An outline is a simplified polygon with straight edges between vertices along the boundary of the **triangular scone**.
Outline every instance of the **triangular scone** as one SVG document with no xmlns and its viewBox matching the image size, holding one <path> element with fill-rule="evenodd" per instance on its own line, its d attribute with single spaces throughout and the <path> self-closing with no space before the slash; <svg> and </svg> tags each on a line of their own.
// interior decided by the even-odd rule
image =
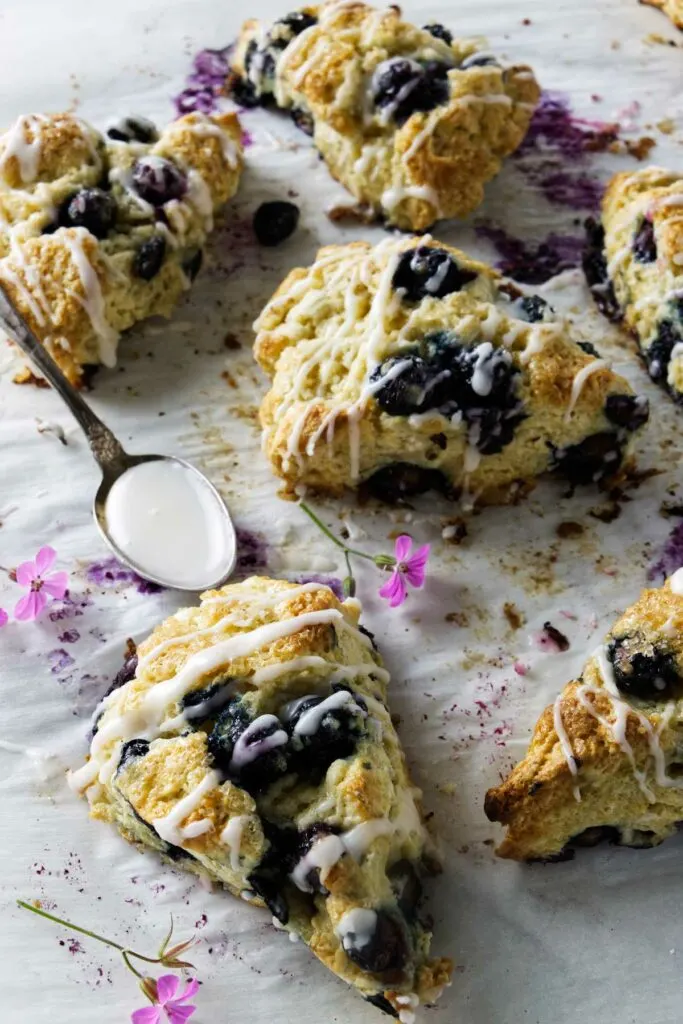
<svg viewBox="0 0 683 1024">
<path fill-rule="evenodd" d="M 237 896 L 270 909 L 278 925 L 301 937 L 324 964 L 382 1010 L 409 1023 L 419 1002 L 433 1002 L 450 979 L 450 960 L 429 958 L 430 935 L 418 916 L 422 876 L 436 867 L 419 806 L 420 792 L 413 787 L 385 700 L 388 678 L 369 633 L 358 625 L 360 607 L 354 599 L 340 603 L 329 588 L 316 583 L 297 585 L 265 578 L 254 578 L 204 594 L 200 607 L 183 609 L 167 620 L 144 642 L 98 710 L 89 761 L 69 777 L 72 787 L 87 794 L 93 817 L 114 822 L 128 840 L 159 852 L 184 868 L 211 877 Z"/>
<path fill-rule="evenodd" d="M 211 117 L 196 113 L 185 115 L 159 133 L 153 123 L 141 118 L 127 118 L 109 129 L 106 137 L 72 114 L 24 115 L 0 138 L 0 283 L 72 382 L 80 383 L 85 367 L 100 364 L 113 367 L 120 333 L 150 315 L 169 315 L 200 269 L 203 248 L 217 211 L 237 190 L 242 168 L 240 123 L 234 113 Z"/>
<path fill-rule="evenodd" d="M 589 246 L 584 261 L 584 267 L 597 303 L 611 319 L 621 320 L 636 339 L 651 378 L 664 386 L 677 403 L 683 404 L 683 223 L 683 174 L 657 167 L 649 167 L 632 173 L 620 173 L 613 177 L 606 190 L 602 204 L 602 224 L 589 223 Z"/>
<path fill-rule="evenodd" d="M 617 622 L 602 645 L 588 661 L 580 679 L 570 682 L 538 721 L 526 756 L 502 784 L 488 791 L 484 807 L 489 818 L 507 826 L 507 834 L 497 851 L 500 856 L 520 860 L 557 860 L 572 856 L 574 846 L 589 846 L 605 840 L 640 848 L 656 845 L 675 832 L 683 814 L 683 568 L 661 588 L 646 590 Z"/>
<path fill-rule="evenodd" d="M 518 148 L 527 131 L 540 91 L 531 69 L 524 65 L 504 67 L 475 40 L 455 39 L 444 25 L 434 24 L 419 28 L 403 20 L 398 5 L 379 10 L 363 3 L 335 3 L 305 7 L 267 25 L 251 19 L 244 24 L 232 58 L 234 98 L 247 105 L 273 104 L 291 114 L 296 124 L 310 135 L 334 177 L 348 189 L 367 211 L 404 230 L 423 231 L 441 217 L 463 217 L 482 203 L 485 184 L 499 172 L 503 160 Z"/>
<path fill-rule="evenodd" d="M 524 296 L 489 267 L 429 237 L 388 239 L 374 248 L 362 242 L 322 249 L 312 267 L 292 270 L 257 320 L 255 356 L 273 383 L 261 406 L 265 452 L 292 494 L 300 483 L 333 494 L 362 483 L 375 496 L 392 501 L 432 489 L 483 504 L 511 502 L 532 488 L 539 475 L 555 469 L 575 484 L 617 477 L 629 457 L 631 436 L 648 419 L 647 401 L 634 395 L 628 383 L 610 369 L 590 344 L 575 341 L 541 296 Z"/>
</svg>

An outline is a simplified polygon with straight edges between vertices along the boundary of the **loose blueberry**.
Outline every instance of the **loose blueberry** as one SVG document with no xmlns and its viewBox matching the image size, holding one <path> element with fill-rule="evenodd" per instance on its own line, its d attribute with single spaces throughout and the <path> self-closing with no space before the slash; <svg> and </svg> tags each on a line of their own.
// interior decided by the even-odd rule
<svg viewBox="0 0 683 1024">
<path fill-rule="evenodd" d="M 132 174 L 133 186 L 142 199 L 154 206 L 160 206 L 172 200 L 179 200 L 185 195 L 187 188 L 187 179 L 183 172 L 172 162 L 159 156 L 148 156 L 138 160 L 133 167 Z"/>
<path fill-rule="evenodd" d="M 440 39 L 448 45 L 451 45 L 453 41 L 453 35 L 443 24 L 437 23 L 432 23 L 424 26 L 424 31 L 426 31 L 436 38 Z"/>
<path fill-rule="evenodd" d="M 298 207 L 293 203 L 285 201 L 273 201 L 261 204 L 254 215 L 253 222 L 254 231 L 259 242 L 263 246 L 272 247 L 276 246 L 288 239 L 296 229 L 299 221 L 300 212 Z"/>
<path fill-rule="evenodd" d="M 531 323 L 540 322 L 544 320 L 548 312 L 553 312 L 548 303 L 540 296 L 534 295 L 532 296 L 524 296 L 520 301 L 520 306 L 524 315 L 524 319 Z"/>
<path fill-rule="evenodd" d="M 203 263 L 203 250 L 199 249 L 182 262 L 182 269 L 190 281 L 194 281 L 198 274 Z"/>
<path fill-rule="evenodd" d="M 403 462 L 394 462 L 375 472 L 365 483 L 365 488 L 371 496 L 388 503 L 395 503 L 409 499 L 432 490 L 446 494 L 450 493 L 450 485 L 442 472 Z"/>
<path fill-rule="evenodd" d="M 605 405 L 605 416 L 614 424 L 632 432 L 642 427 L 649 420 L 649 403 L 646 397 L 631 395 L 620 395 L 614 394 L 608 396 Z"/>
<path fill-rule="evenodd" d="M 160 270 L 166 253 L 166 241 L 163 235 L 153 235 L 141 244 L 135 255 L 132 268 L 134 275 L 147 281 L 152 280 Z"/>
<path fill-rule="evenodd" d="M 397 1018 L 399 1017 L 399 1013 L 386 998 L 383 994 L 379 993 L 369 996 L 364 996 L 365 1000 L 373 1005 L 384 1013 L 392 1017 Z"/>
<path fill-rule="evenodd" d="M 217 767 L 249 791 L 261 792 L 277 778 L 285 774 L 288 768 L 288 758 L 282 725 L 273 715 L 261 716 L 254 720 L 240 698 L 236 697 L 231 700 L 217 718 L 208 738 L 208 750 Z"/>
<path fill-rule="evenodd" d="M 477 278 L 476 273 L 459 266 L 455 259 L 444 249 L 425 246 L 420 246 L 403 253 L 392 279 L 392 287 L 404 291 L 404 299 L 411 302 L 418 302 L 428 297 L 441 299 L 452 293 L 460 291 L 465 285 Z"/>
<path fill-rule="evenodd" d="M 342 944 L 347 955 L 360 969 L 377 975 L 390 971 L 399 971 L 404 967 L 409 956 L 409 950 L 404 925 L 399 919 L 388 912 L 382 909 L 375 911 L 376 917 L 374 930 L 369 938 L 365 932 L 360 936 L 350 931 L 344 935 Z"/>
<path fill-rule="evenodd" d="M 73 194 L 62 203 L 58 212 L 58 225 L 64 227 L 82 227 L 86 229 L 98 239 L 104 239 L 114 225 L 116 217 L 116 203 L 110 194 L 98 188 L 83 188 Z"/>
<path fill-rule="evenodd" d="M 372 81 L 372 94 L 374 102 L 380 109 L 388 108 L 390 116 L 398 125 L 402 125 L 415 112 L 427 112 L 448 101 L 450 89 L 447 76 L 449 68 L 446 64 L 434 61 L 425 66 L 407 58 L 393 58 L 381 63 L 375 71 Z"/>
<path fill-rule="evenodd" d="M 635 259 L 642 263 L 649 263 L 654 262 L 657 258 L 657 246 L 654 231 L 654 226 L 651 220 L 643 219 L 643 220 L 634 237 L 633 242 L 633 251 Z"/>
<path fill-rule="evenodd" d="M 473 67 L 490 66 L 500 67 L 500 65 L 493 55 L 486 53 L 474 53 L 463 60 L 459 66 L 459 70 L 466 70 Z"/>
<path fill-rule="evenodd" d="M 121 771 L 131 761 L 145 756 L 149 751 L 150 745 L 148 741 L 143 739 L 134 739 L 125 743 L 122 748 L 117 769 L 117 772 Z"/>
<path fill-rule="evenodd" d="M 614 474 L 622 460 L 623 454 L 622 444 L 616 433 L 606 431 L 592 435 L 576 445 L 554 451 L 554 468 L 573 484 L 577 485 L 597 482 Z"/>
<path fill-rule="evenodd" d="M 590 342 L 586 341 L 580 341 L 576 343 L 580 349 L 586 353 L 596 358 L 601 358 L 600 354 L 596 347 Z"/>
<path fill-rule="evenodd" d="M 666 382 L 673 349 L 675 345 L 683 341 L 683 336 L 672 320 L 667 319 L 660 322 L 656 339 L 643 351 L 650 377 L 658 383 Z"/>
<path fill-rule="evenodd" d="M 154 123 L 149 119 L 142 117 L 125 117 L 107 130 L 107 136 L 114 140 L 128 143 L 137 142 L 148 144 L 155 142 L 158 138 L 158 132 Z"/>
<path fill-rule="evenodd" d="M 683 680 L 678 671 L 674 654 L 656 646 L 653 642 L 640 635 L 631 635 L 613 639 L 607 647 L 607 656 L 613 667 L 616 685 L 622 693 L 646 700 L 669 700 L 679 691 Z"/>
</svg>

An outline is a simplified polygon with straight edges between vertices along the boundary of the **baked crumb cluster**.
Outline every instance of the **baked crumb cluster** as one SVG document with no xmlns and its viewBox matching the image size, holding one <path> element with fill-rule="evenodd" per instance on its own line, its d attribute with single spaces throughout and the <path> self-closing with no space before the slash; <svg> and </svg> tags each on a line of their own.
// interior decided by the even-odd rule
<svg viewBox="0 0 683 1024">
<path fill-rule="evenodd" d="M 580 678 L 567 684 L 552 707 L 547 708 L 537 723 L 527 755 L 502 784 L 487 793 L 485 807 L 488 817 L 507 826 L 507 834 L 498 850 L 500 856 L 520 860 L 553 860 L 570 858 L 576 846 L 591 846 L 604 840 L 639 848 L 654 846 L 675 833 L 683 815 L 683 597 L 683 568 L 660 589 L 644 590 L 637 602 L 624 613 L 586 665 Z"/>
<path fill-rule="evenodd" d="M 24 115 L 0 139 L 0 283 L 70 380 L 79 384 L 86 366 L 115 364 L 119 333 L 152 314 L 168 315 L 199 271 L 203 249 L 217 210 L 237 191 L 242 166 L 239 122 L 233 113 L 212 118 L 193 112 L 159 132 L 149 120 L 128 117 L 109 129 L 106 137 L 70 113 L 50 115 Z"/>
<path fill-rule="evenodd" d="M 290 113 L 298 125 L 310 134 L 332 173 L 368 211 L 402 229 L 423 231 L 441 217 L 464 216 L 482 203 L 485 183 L 498 173 L 503 159 L 521 145 L 540 92 L 532 72 L 527 66 L 503 67 L 494 56 L 481 50 L 475 41 L 454 39 L 450 31 L 439 23 L 418 28 L 404 21 L 397 5 L 381 11 L 361 3 L 334 2 L 299 9 L 268 26 L 252 19 L 243 25 L 234 56 L 232 89 L 236 99 L 247 105 L 272 104 Z"/>
<path fill-rule="evenodd" d="M 334 495 L 361 484 L 376 497 L 395 500 L 433 489 L 482 503 L 511 502 L 531 488 L 539 475 L 554 469 L 576 484 L 614 478 L 628 461 L 632 436 L 648 419 L 648 404 L 586 343 L 574 341 L 567 327 L 540 296 L 524 296 L 489 267 L 428 237 L 390 239 L 373 248 L 362 242 L 322 249 L 312 266 L 291 271 L 257 320 L 255 355 L 272 382 L 261 408 L 265 452 L 291 495 L 302 484 Z"/>
<path fill-rule="evenodd" d="M 154 850 L 184 869 L 215 879 L 234 894 L 271 911 L 275 924 L 302 938 L 321 961 L 382 1010 L 409 1023 L 419 1002 L 432 1002 L 450 979 L 450 960 L 429 958 L 430 935 L 420 918 L 421 878 L 437 867 L 419 807 L 420 792 L 413 787 L 386 702 L 387 675 L 370 635 L 358 625 L 360 607 L 356 601 L 339 602 L 328 587 L 315 583 L 296 585 L 265 578 L 254 578 L 204 594 L 200 606 L 182 609 L 157 628 L 128 660 L 97 712 L 89 761 L 69 777 L 73 788 L 87 795 L 93 817 L 115 823 L 128 840 Z"/>
<path fill-rule="evenodd" d="M 636 338 L 649 373 L 653 380 L 665 387 L 676 402 L 683 403 L 683 175 L 658 167 L 649 167 L 634 173 L 617 174 L 611 181 L 602 200 L 602 224 L 589 223 L 589 246 L 584 263 L 587 279 L 598 304 L 609 317 L 621 321 Z"/>
</svg>

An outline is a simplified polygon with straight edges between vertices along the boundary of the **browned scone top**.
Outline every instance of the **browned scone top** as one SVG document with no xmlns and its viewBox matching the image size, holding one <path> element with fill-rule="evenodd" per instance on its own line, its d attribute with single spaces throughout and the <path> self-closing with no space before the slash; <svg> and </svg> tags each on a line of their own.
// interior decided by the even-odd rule
<svg viewBox="0 0 683 1024">
<path fill-rule="evenodd" d="M 571 857 L 574 847 L 592 845 L 604 839 L 638 848 L 656 845 L 674 833 L 683 816 L 683 765 L 680 752 L 683 742 L 683 570 L 679 570 L 660 589 L 647 589 L 613 626 L 604 643 L 588 660 L 580 678 L 569 682 L 553 704 L 544 710 L 534 730 L 528 753 L 502 784 L 489 790 L 484 804 L 488 818 L 507 826 L 507 833 L 497 851 L 501 857 L 519 860 L 556 860 Z"/>
</svg>

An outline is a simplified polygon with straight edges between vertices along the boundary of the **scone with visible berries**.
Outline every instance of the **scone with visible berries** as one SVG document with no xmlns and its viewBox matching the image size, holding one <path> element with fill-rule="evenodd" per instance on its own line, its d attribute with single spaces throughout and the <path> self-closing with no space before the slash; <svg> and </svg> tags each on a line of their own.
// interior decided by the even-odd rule
<svg viewBox="0 0 683 1024">
<path fill-rule="evenodd" d="M 554 703 L 544 711 L 535 728 L 527 755 L 502 784 L 487 792 L 485 807 L 488 818 L 507 826 L 507 834 L 497 851 L 500 856 L 517 860 L 557 860 L 571 857 L 576 846 L 592 846 L 603 840 L 639 848 L 655 846 L 674 833 L 683 818 L 683 601 L 683 568 L 660 589 L 645 590 L 611 630 L 606 639 L 588 661 L 580 678 L 567 684 Z"/>
<path fill-rule="evenodd" d="M 584 260 L 584 269 L 597 303 L 610 318 L 621 321 L 636 338 L 651 378 L 663 386 L 677 403 L 683 404 L 683 175 L 654 166 L 631 173 L 621 173 L 612 178 L 603 198 L 601 224 L 589 222 L 589 244 Z"/>
<path fill-rule="evenodd" d="M 234 113 L 211 117 L 193 112 L 158 133 L 153 123 L 141 118 L 126 118 L 108 130 L 106 138 L 72 114 L 24 115 L 0 139 L 0 283 L 70 380 L 78 385 L 88 365 L 114 366 L 120 333 L 150 315 L 169 315 L 198 272 L 204 246 L 216 212 L 237 190 L 242 167 L 240 125 Z"/>
<path fill-rule="evenodd" d="M 182 609 L 157 628 L 129 659 L 97 711 L 89 761 L 69 777 L 73 789 L 87 794 L 93 817 L 115 823 L 127 840 L 156 851 L 180 867 L 214 879 L 235 895 L 271 910 L 276 925 L 301 938 L 326 966 L 384 1012 L 409 1023 L 419 1002 L 433 1002 L 450 979 L 451 961 L 429 956 L 430 934 L 420 917 L 421 879 L 437 867 L 418 801 L 386 702 L 388 677 L 369 633 L 358 625 L 360 606 L 354 599 L 340 603 L 329 588 L 318 583 L 296 585 L 265 578 L 254 578 L 202 595 L 200 607 Z"/>
<path fill-rule="evenodd" d="M 667 15 L 676 27 L 683 30 L 683 0 L 641 0 L 641 3 L 658 8 Z"/>
<path fill-rule="evenodd" d="M 530 489 L 539 475 L 555 469 L 576 484 L 614 478 L 628 462 L 632 436 L 648 418 L 647 401 L 634 395 L 628 383 L 612 371 L 589 344 L 576 343 L 541 296 L 524 296 L 487 266 L 428 237 L 387 239 L 374 248 L 363 242 L 324 248 L 310 268 L 292 270 L 256 321 L 255 356 L 272 381 L 260 411 L 266 454 L 291 496 L 301 484 L 333 495 L 360 484 L 376 497 L 395 500 L 433 489 L 481 503 L 507 503 Z"/>
<path fill-rule="evenodd" d="M 456 39 L 439 23 L 418 28 L 404 21 L 397 5 L 381 12 L 363 3 L 331 3 L 299 9 L 268 26 L 252 19 L 244 24 L 233 57 L 232 93 L 239 102 L 250 105 L 273 104 L 291 114 L 297 124 L 310 134 L 331 172 L 370 213 L 402 229 L 422 231 L 441 218 L 464 216 L 481 205 L 485 184 L 499 172 L 503 159 L 517 149 L 525 136 L 540 92 L 532 71 L 526 66 L 504 67 L 474 41 Z"/>
</svg>

